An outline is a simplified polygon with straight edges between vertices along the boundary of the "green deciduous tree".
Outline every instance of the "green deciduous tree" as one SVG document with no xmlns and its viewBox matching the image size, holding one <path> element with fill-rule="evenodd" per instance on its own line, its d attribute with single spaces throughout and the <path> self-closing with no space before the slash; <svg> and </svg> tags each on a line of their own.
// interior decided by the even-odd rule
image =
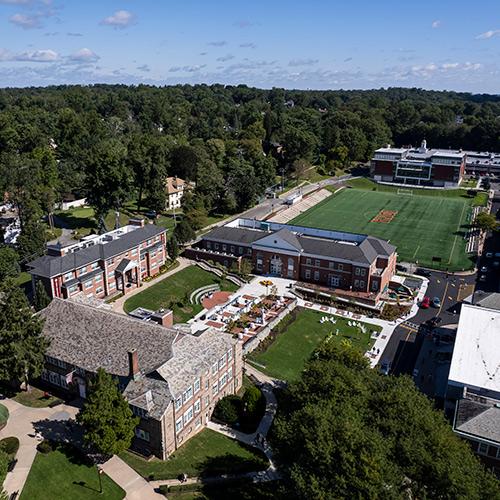
<svg viewBox="0 0 500 500">
<path fill-rule="evenodd" d="M 0 379 L 6 381 L 16 380 L 24 383 L 27 387 L 30 380 L 40 375 L 44 365 L 44 357 L 49 341 L 42 335 L 43 321 L 38 317 L 34 315 L 24 294 L 11 280 L 7 280 L 0 286 Z"/>
<path fill-rule="evenodd" d="M 77 416 L 77 420 L 84 428 L 84 438 L 87 443 L 93 445 L 101 453 L 108 455 L 118 454 L 130 447 L 139 418 L 134 417 L 128 403 L 120 392 L 116 381 L 101 367 L 97 372 L 95 378 L 91 384 L 88 396 L 82 409 Z"/>
<path fill-rule="evenodd" d="M 500 499 L 500 485 L 494 477 L 483 468 L 466 443 L 455 436 L 448 422 L 416 388 L 409 377 L 382 376 L 369 367 L 366 358 L 352 347 L 329 342 L 314 353 L 299 381 L 291 385 L 283 395 L 274 429 L 274 443 L 294 491 L 301 498 L 381 498 L 398 500 L 402 498 L 481 499 Z"/>
<path fill-rule="evenodd" d="M 179 247 L 177 239 L 173 234 L 168 240 L 166 245 L 167 253 L 170 259 L 173 261 L 177 259 L 179 255 Z"/>
<path fill-rule="evenodd" d="M 183 219 L 176 225 L 174 231 L 174 235 L 176 239 L 179 243 L 184 243 L 193 240 L 196 234 L 195 232 L 187 220 Z"/>
<path fill-rule="evenodd" d="M 486 212 L 481 212 L 475 217 L 474 224 L 481 229 L 487 231 L 494 230 L 498 228 L 498 223 L 494 215 Z"/>
</svg>

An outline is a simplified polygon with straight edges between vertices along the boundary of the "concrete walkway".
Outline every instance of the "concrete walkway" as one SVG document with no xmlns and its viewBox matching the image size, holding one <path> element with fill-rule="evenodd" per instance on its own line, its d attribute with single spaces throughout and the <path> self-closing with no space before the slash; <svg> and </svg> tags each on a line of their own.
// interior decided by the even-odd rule
<svg viewBox="0 0 500 500">
<path fill-rule="evenodd" d="M 126 500 L 154 500 L 165 499 L 164 496 L 154 491 L 155 486 L 151 483 L 147 481 L 117 456 L 114 456 L 101 466 L 102 470 L 126 492 Z"/>
<path fill-rule="evenodd" d="M 12 436 L 19 438 L 20 445 L 16 456 L 17 462 L 12 472 L 8 472 L 3 486 L 8 495 L 17 492 L 21 493 L 37 452 L 36 447 L 40 441 L 35 438 L 35 432 L 39 432 L 46 438 L 60 433 L 65 421 L 73 419 L 78 411 L 78 408 L 66 405 L 59 405 L 53 408 L 33 408 L 22 405 L 10 399 L 5 399 L 0 402 L 9 409 L 9 419 L 6 426 L 0 432 L 0 439 Z"/>
<path fill-rule="evenodd" d="M 112 303 L 112 310 L 118 313 L 126 314 L 123 308 L 125 301 L 131 297 L 162 281 L 183 269 L 193 264 L 191 261 L 182 257 L 177 258 L 179 265 L 173 269 L 168 271 L 156 279 L 146 282 L 143 282 L 142 286 L 138 288 L 134 288 L 118 299 Z"/>
</svg>

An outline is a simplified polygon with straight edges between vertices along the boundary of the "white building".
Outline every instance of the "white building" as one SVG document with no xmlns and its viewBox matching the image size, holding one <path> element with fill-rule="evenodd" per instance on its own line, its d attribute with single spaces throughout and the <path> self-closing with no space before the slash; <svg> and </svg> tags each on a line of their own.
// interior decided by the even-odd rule
<svg viewBox="0 0 500 500">
<path fill-rule="evenodd" d="M 168 177 L 166 181 L 166 210 L 170 210 L 181 207 L 181 201 L 185 191 L 189 188 L 189 184 L 184 180 L 177 177 Z"/>
</svg>

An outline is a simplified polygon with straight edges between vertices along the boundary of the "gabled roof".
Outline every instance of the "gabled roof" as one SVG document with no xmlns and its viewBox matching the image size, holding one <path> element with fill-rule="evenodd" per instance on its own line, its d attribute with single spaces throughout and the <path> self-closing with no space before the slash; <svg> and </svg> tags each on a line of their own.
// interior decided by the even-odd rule
<svg viewBox="0 0 500 500">
<path fill-rule="evenodd" d="M 42 334 L 51 341 L 47 355 L 77 366 L 91 372 L 96 372 L 99 367 L 115 375 L 124 376 L 129 374 L 128 352 L 136 348 L 138 354 L 139 368 L 142 373 L 150 373 L 173 356 L 172 345 L 177 334 L 176 330 L 166 328 L 154 323 L 137 320 L 130 317 L 66 300 L 54 298 L 47 308 L 41 311 L 40 316 L 45 320 Z"/>
<path fill-rule="evenodd" d="M 221 226 L 213 229 L 210 232 L 203 236 L 203 239 L 214 240 L 239 245 L 248 245 L 262 238 L 266 233 L 261 231 L 225 226 Z"/>
<path fill-rule="evenodd" d="M 61 256 L 52 256 L 46 255 L 35 260 L 27 264 L 30 269 L 29 272 L 34 275 L 46 277 L 53 277 L 70 271 L 89 264 L 98 260 L 104 260 L 115 256 L 125 252 L 128 250 L 153 237 L 166 232 L 165 228 L 151 224 L 148 224 L 143 227 L 138 227 L 134 230 L 122 235 L 118 239 L 105 243 L 98 244 Z"/>
<path fill-rule="evenodd" d="M 500 408 L 491 403 L 484 403 L 465 398 L 458 401 L 455 418 L 454 429 L 459 432 L 472 436 L 493 441 L 500 444 Z"/>
</svg>

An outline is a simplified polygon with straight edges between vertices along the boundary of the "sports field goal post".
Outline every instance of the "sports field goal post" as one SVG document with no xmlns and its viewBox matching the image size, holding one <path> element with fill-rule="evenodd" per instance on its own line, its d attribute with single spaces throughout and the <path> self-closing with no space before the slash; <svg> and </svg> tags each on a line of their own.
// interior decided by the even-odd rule
<svg viewBox="0 0 500 500">
<path fill-rule="evenodd" d="M 409 189 L 398 189 L 397 192 L 398 196 L 399 195 L 413 196 L 413 190 Z"/>
</svg>

